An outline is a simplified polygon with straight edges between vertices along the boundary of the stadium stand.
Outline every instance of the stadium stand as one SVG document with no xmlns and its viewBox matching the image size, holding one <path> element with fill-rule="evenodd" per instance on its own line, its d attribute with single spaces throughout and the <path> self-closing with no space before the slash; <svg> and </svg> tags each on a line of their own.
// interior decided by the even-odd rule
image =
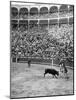
<svg viewBox="0 0 76 100">
<path fill-rule="evenodd" d="M 74 7 L 72 6 L 65 5 L 61 5 L 59 9 L 57 6 L 53 6 L 48 9 L 48 8 L 44 6 L 39 9 L 36 7 L 31 7 L 28 11 L 28 8 L 25 8 L 23 7 L 19 9 L 19 13 L 18 10 L 16 7 L 12 7 L 11 10 L 12 10 L 11 13 L 11 54 L 12 60 L 13 62 L 18 61 L 20 61 L 20 59 L 25 59 L 31 57 L 31 59 L 37 58 L 37 60 L 40 59 L 49 59 L 53 56 L 56 57 L 58 53 L 58 48 L 61 44 L 61 49 L 64 48 L 65 44 L 67 43 L 69 47 L 70 43 L 72 48 L 73 48 L 73 29 L 74 19 L 73 12 Z M 54 62 L 55 64 L 56 62 L 56 58 Z M 18 58 L 18 60 L 15 59 Z M 65 56 L 64 54 L 63 56 Z"/>
</svg>

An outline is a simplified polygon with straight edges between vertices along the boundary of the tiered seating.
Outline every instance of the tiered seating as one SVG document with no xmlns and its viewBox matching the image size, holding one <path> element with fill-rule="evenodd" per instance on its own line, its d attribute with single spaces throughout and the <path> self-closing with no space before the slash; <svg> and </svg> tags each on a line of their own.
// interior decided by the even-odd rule
<svg viewBox="0 0 76 100">
<path fill-rule="evenodd" d="M 34 58 L 35 57 L 46 59 L 46 58 L 50 58 L 54 55 L 57 55 L 59 50 L 59 46 L 62 46 L 63 49 L 66 45 L 67 43 L 68 47 L 70 44 L 73 49 L 73 18 L 69 18 L 69 20 L 68 20 L 68 16 L 73 16 L 73 8 L 71 5 L 68 12 L 68 7 L 67 5 L 63 5 L 61 6 L 60 7 L 58 12 L 58 8 L 55 6 L 51 7 L 48 11 L 48 8 L 46 7 L 41 7 L 40 9 L 40 13 L 36 7 L 31 8 L 29 12 L 27 8 L 20 8 L 19 13 L 17 8 L 12 8 L 11 21 L 11 57 L 19 58 L 32 57 Z M 64 20 L 63 18 L 64 16 Z M 67 18 L 65 18 L 66 16 Z M 69 50 L 68 52 L 70 52 Z M 54 18 L 56 19 L 53 19 Z M 73 54 L 73 51 L 72 52 Z"/>
<path fill-rule="evenodd" d="M 12 56 L 21 57 L 26 57 L 30 56 L 33 57 L 31 56 L 36 57 L 42 57 L 47 58 L 45 57 L 50 57 L 51 55 L 49 54 L 51 51 L 48 50 L 51 50 L 51 47 L 56 45 L 55 43 L 59 42 L 60 43 L 64 43 L 64 45 L 67 41 L 68 45 L 71 39 L 72 41 L 73 39 L 73 32 L 72 34 L 73 30 L 73 27 L 68 25 L 61 25 L 59 29 L 57 25 L 55 26 L 50 26 L 50 28 L 48 32 L 49 33 L 45 33 L 45 31 L 41 30 L 38 31 L 37 29 L 37 32 L 33 30 L 34 28 L 27 32 L 28 31 L 20 32 L 16 31 L 12 31 L 12 38 L 11 43 L 12 45 L 11 50 Z M 46 51 L 48 51 L 50 52 L 45 53 L 47 52 Z M 70 38 L 70 40 L 69 39 L 67 38 Z M 36 32 L 36 34 L 34 33 Z M 65 37 L 64 35 L 65 33 Z M 68 33 L 68 37 L 67 35 Z M 53 43 L 52 41 L 53 39 Z M 37 34 L 38 33 L 40 34 Z M 55 40 L 57 41 L 54 41 Z"/>
</svg>

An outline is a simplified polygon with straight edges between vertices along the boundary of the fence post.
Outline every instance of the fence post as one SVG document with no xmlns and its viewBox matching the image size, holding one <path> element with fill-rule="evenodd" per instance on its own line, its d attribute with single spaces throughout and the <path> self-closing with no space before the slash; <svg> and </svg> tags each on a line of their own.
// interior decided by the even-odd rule
<svg viewBox="0 0 76 100">
<path fill-rule="evenodd" d="M 53 66 L 53 57 L 52 59 L 52 68 Z"/>
</svg>

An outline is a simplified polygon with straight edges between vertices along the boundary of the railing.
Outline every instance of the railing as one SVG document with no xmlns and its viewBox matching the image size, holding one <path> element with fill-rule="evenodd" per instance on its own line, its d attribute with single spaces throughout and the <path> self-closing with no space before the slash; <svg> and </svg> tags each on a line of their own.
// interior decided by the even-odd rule
<svg viewBox="0 0 76 100">
<path fill-rule="evenodd" d="M 14 57 L 16 58 L 12 58 L 12 62 L 15 63 L 27 63 L 30 58 L 31 60 L 31 64 L 36 64 L 49 65 L 52 67 L 55 66 L 59 66 L 59 60 L 57 60 L 54 58 L 55 59 L 49 58 L 48 57 L 43 59 L 44 58 L 36 57 L 22 57 L 24 58 L 17 57 L 19 58 Z M 70 64 L 66 63 L 66 66 L 69 67 L 73 69 L 74 67 L 73 68 L 74 64 L 74 62 L 73 60 Z"/>
<path fill-rule="evenodd" d="M 48 14 L 39 15 L 35 15 L 31 16 L 32 15 L 26 16 L 28 15 L 16 16 L 17 17 L 11 16 L 12 21 L 13 20 L 17 19 L 20 20 L 25 20 L 23 19 L 27 20 L 30 19 L 28 20 L 33 19 L 33 20 L 36 19 L 34 20 L 41 19 L 47 19 L 47 18 L 51 19 L 64 18 L 73 17 L 73 12 L 69 13 L 64 13 L 66 14 L 62 13 L 58 13 Z"/>
</svg>

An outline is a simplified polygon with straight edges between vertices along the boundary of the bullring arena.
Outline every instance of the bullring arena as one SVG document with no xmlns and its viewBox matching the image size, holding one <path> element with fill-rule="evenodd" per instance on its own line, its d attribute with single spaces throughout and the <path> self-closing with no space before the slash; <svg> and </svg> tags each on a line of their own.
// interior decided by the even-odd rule
<svg viewBox="0 0 76 100">
<path fill-rule="evenodd" d="M 70 95 L 74 94 L 74 85 L 73 81 L 74 77 L 74 45 L 73 47 L 74 41 L 74 6 L 72 5 L 57 4 L 37 3 L 31 3 L 15 2 L 11 2 L 10 13 L 11 11 L 10 18 L 10 26 L 11 24 L 10 34 L 11 54 L 10 58 L 11 84 L 11 98 L 31 97 L 53 96 L 62 95 Z M 65 77 L 63 73 L 61 73 L 60 70 L 59 63 L 61 58 L 64 58 L 66 62 L 66 67 L 68 70 L 68 74 L 67 72 L 68 78 L 69 79 L 65 78 Z M 44 74 L 45 68 L 53 68 L 60 72 L 59 74 L 58 78 L 53 78 L 51 74 L 47 74 L 44 78 Z M 31 62 L 31 66 L 29 68 L 27 63 L 30 58 Z"/>
</svg>

